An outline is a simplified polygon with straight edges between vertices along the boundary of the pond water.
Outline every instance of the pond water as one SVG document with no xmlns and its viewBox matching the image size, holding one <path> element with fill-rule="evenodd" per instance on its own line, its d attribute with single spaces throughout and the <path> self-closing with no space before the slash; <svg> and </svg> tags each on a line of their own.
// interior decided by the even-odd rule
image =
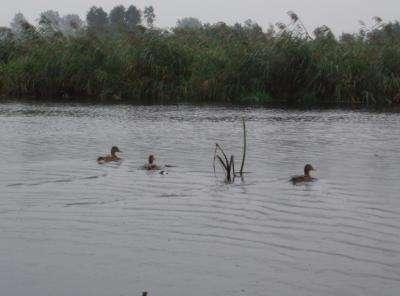
<svg viewBox="0 0 400 296">
<path fill-rule="evenodd" d="M 2 295 L 139 295 L 146 289 L 151 296 L 199 295 L 400 295 L 400 114 L 357 112 L 339 110 L 319 111 L 288 111 L 275 109 L 179 106 L 110 106 L 0 103 L 0 139 L 2 160 L 0 164 L 0 287 Z M 215 177 L 212 166 L 214 143 L 221 143 L 227 152 L 236 156 L 238 166 L 241 155 L 242 137 L 241 116 L 246 116 L 248 131 L 248 147 L 245 180 L 236 179 L 234 184 L 225 184 L 219 167 Z M 317 182 L 295 186 L 288 182 L 291 175 L 301 173 L 306 162 L 316 167 Z M 165 176 L 140 170 L 150 153 L 155 153 L 158 163 L 174 165 Z M 113 144 L 123 150 L 121 163 L 102 165 L 96 163 L 97 156 L 107 153 Z"/>
</svg>

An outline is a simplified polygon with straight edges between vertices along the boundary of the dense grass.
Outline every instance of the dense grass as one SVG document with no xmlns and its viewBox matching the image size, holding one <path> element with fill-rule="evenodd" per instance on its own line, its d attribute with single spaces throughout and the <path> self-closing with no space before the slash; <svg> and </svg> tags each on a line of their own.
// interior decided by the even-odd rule
<svg viewBox="0 0 400 296">
<path fill-rule="evenodd" d="M 400 25 L 396 22 L 380 25 L 372 30 L 351 35 L 345 34 L 337 39 L 325 26 L 317 29 L 311 39 L 301 28 L 282 25 L 265 33 L 255 24 L 229 26 L 223 23 L 195 28 L 178 28 L 168 31 L 138 26 L 135 30 L 115 32 L 94 32 L 85 28 L 73 35 L 45 34 L 35 27 L 26 27 L 23 38 L 5 30 L 0 39 L 0 94 L 5 97 L 60 98 L 93 98 L 97 100 L 127 100 L 133 102 L 167 103 L 189 101 L 247 103 L 270 103 L 277 102 L 308 105 L 333 104 L 389 105 L 400 92 Z"/>
</svg>

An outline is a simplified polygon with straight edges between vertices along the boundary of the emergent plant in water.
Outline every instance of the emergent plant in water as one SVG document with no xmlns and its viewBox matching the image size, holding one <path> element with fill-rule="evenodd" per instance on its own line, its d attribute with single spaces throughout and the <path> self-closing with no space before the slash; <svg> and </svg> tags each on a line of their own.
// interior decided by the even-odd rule
<svg viewBox="0 0 400 296">
<path fill-rule="evenodd" d="M 243 172 L 245 162 L 247 145 L 247 139 L 246 141 L 247 136 L 245 120 L 246 119 L 242 118 L 243 128 L 243 145 L 242 160 L 239 173 L 235 172 L 234 155 L 231 155 L 229 159 L 228 158 L 221 145 L 217 143 L 215 145 L 213 164 L 214 173 L 216 172 L 216 168 L 215 164 L 217 160 L 223 169 L 225 174 L 225 178 L 226 182 L 231 183 L 234 181 L 235 177 L 239 175 L 239 176 L 243 177 L 244 171 Z"/>
</svg>

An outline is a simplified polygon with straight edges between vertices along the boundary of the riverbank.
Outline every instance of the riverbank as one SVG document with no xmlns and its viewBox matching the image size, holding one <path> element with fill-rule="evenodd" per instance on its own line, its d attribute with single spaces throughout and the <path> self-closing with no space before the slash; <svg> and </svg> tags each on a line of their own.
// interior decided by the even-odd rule
<svg viewBox="0 0 400 296">
<path fill-rule="evenodd" d="M 73 98 L 87 98 L 101 101 L 126 101 L 132 103 L 181 103 L 194 102 L 242 104 L 278 104 L 313 106 L 324 105 L 369 106 L 394 106 L 400 104 L 400 24 L 381 22 L 372 29 L 353 34 L 344 34 L 338 38 L 326 27 L 317 28 L 312 35 L 298 27 L 280 24 L 265 32 L 255 23 L 237 24 L 233 26 L 221 23 L 193 28 L 179 27 L 167 31 L 138 25 L 131 30 L 81 28 L 74 33 L 68 35 L 39 26 L 25 25 L 19 35 L 5 29 L 0 40 L 0 94 L 4 96 L 19 97 L 68 99 Z M 298 22 L 296 17 L 291 24 Z"/>
</svg>

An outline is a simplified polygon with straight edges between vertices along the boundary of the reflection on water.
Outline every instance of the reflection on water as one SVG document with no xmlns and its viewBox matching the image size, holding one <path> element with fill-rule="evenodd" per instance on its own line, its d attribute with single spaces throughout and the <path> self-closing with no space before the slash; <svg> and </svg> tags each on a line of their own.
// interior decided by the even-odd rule
<svg viewBox="0 0 400 296">
<path fill-rule="evenodd" d="M 153 295 L 397 295 L 400 289 L 400 156 L 400 116 L 396 114 L 370 113 L 342 111 L 292 111 L 240 108 L 177 106 L 89 106 L 2 104 L 0 108 L 0 137 L 2 161 L 0 167 L 0 285 L 3 295 L 137 295 L 146 288 Z M 247 117 L 248 141 L 247 175 L 244 181 L 236 180 L 235 184 L 227 185 L 212 174 L 213 144 L 220 141 L 229 154 L 240 156 L 242 133 L 240 119 L 243 114 Z M 305 162 L 317 167 L 318 182 L 295 187 L 288 181 L 290 176 L 302 172 Z M 154 153 L 159 162 L 174 165 L 166 175 L 139 170 L 150 153 Z M 107 153 L 112 145 L 118 145 L 124 152 L 121 164 L 97 165 L 97 156 Z"/>
</svg>

